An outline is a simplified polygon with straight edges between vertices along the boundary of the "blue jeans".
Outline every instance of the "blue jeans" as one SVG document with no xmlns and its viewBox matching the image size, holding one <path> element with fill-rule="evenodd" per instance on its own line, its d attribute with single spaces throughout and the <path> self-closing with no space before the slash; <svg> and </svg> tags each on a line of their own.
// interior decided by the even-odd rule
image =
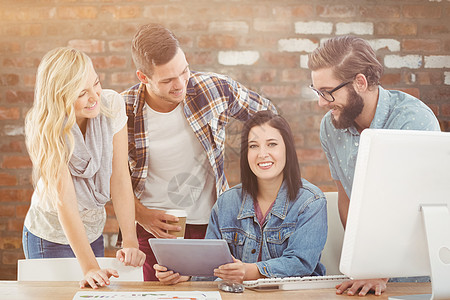
<svg viewBox="0 0 450 300">
<path fill-rule="evenodd" d="M 47 240 L 41 238 L 33 234 L 24 226 L 23 233 L 23 239 L 22 239 L 24 254 L 27 259 L 50 258 L 54 258 L 75 257 L 74 253 L 69 245 L 54 243 Z M 103 234 L 99 238 L 90 244 L 95 256 L 98 257 L 104 257 L 104 249 Z"/>
</svg>

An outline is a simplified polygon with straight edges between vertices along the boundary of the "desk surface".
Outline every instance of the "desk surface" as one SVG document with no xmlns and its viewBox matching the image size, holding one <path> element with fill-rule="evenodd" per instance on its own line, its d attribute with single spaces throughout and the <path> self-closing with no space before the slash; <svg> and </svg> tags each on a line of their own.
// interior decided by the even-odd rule
<svg viewBox="0 0 450 300">
<path fill-rule="evenodd" d="M 30 299 L 37 300 L 46 299 L 71 300 L 79 289 L 78 282 L 28 282 L 6 281 L 0 281 L 0 299 L 7 299 L 21 300 Z M 334 289 L 301 290 L 293 291 L 255 291 L 247 289 L 241 294 L 236 294 L 221 292 L 221 296 L 223 300 L 242 299 L 253 299 L 257 300 L 272 299 L 297 299 L 301 297 L 303 299 L 360 299 L 362 298 L 353 296 L 336 295 Z M 156 282 L 117 282 L 112 282 L 110 286 L 98 290 L 101 291 L 173 291 L 177 290 L 182 291 L 217 291 L 217 282 L 188 282 L 182 283 L 172 286 L 166 286 Z M 389 296 L 413 294 L 418 294 L 431 293 L 431 283 L 388 283 L 387 291 L 380 296 L 371 294 L 362 299 L 387 299 Z"/>
</svg>

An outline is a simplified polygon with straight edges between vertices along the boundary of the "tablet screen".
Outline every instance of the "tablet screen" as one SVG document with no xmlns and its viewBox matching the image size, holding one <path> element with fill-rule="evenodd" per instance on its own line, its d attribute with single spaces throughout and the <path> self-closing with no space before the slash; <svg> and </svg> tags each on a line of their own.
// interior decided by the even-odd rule
<svg viewBox="0 0 450 300">
<path fill-rule="evenodd" d="M 150 238 L 149 243 L 155 255 L 158 264 L 167 267 L 167 269 L 187 276 L 214 276 L 213 270 L 221 265 L 233 262 L 233 260 L 227 243 L 225 240 L 191 239 L 162 239 Z"/>
</svg>

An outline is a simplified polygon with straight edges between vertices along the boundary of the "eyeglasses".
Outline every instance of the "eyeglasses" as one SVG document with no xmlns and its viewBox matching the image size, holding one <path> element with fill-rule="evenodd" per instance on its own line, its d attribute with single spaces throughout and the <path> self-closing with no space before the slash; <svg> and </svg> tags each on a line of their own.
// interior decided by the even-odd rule
<svg viewBox="0 0 450 300">
<path fill-rule="evenodd" d="M 340 89 L 346 85 L 352 82 L 353 81 L 348 81 L 350 82 L 346 82 L 342 83 L 335 88 L 330 91 L 321 91 L 314 88 L 312 84 L 309 86 L 316 94 L 324 99 L 329 102 L 334 102 L 335 100 L 335 99 L 332 94 L 334 92 Z"/>
</svg>

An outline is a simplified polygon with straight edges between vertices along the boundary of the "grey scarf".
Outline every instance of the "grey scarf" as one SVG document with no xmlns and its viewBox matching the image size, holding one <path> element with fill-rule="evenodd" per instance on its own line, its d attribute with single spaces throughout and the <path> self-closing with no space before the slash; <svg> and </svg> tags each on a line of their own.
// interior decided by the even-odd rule
<svg viewBox="0 0 450 300">
<path fill-rule="evenodd" d="M 74 137 L 74 151 L 69 163 L 69 170 L 71 174 L 74 185 L 80 211 L 87 209 L 102 208 L 110 199 L 110 179 L 112 172 L 113 138 L 112 129 L 110 119 L 100 113 L 97 117 L 87 120 L 87 126 L 84 138 L 79 127 L 76 123 L 71 130 Z"/>
</svg>

